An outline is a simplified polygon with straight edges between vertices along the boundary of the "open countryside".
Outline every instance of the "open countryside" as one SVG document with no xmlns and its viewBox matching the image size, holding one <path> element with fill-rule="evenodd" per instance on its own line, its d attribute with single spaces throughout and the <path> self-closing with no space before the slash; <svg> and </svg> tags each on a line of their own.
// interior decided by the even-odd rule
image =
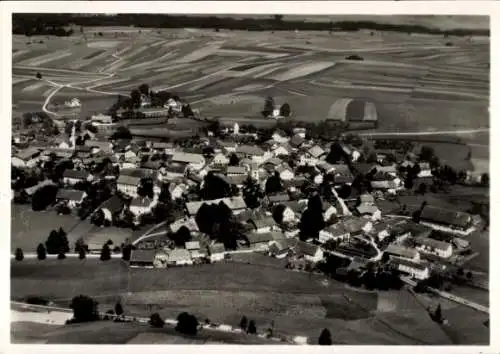
<svg viewBox="0 0 500 354">
<path fill-rule="evenodd" d="M 421 17 L 369 17 L 367 24 L 355 18 L 317 18 L 318 23 L 360 21 L 359 30 L 283 30 L 287 26 L 304 20 L 277 15 L 248 21 L 265 29 L 241 30 L 238 16 L 209 29 L 196 26 L 196 17 L 171 18 L 173 28 L 152 28 L 140 25 L 150 15 L 78 16 L 31 14 L 14 20 L 12 64 L 13 120 L 11 253 L 12 341 L 23 343 L 107 344 L 168 343 L 439 345 L 489 343 L 489 43 L 488 18 Z M 412 27 L 400 31 L 401 18 Z"/>
</svg>

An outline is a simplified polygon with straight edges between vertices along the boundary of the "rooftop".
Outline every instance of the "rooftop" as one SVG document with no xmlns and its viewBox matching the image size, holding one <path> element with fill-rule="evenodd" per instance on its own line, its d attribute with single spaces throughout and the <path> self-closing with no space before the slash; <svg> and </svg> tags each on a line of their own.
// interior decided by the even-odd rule
<svg viewBox="0 0 500 354">
<path fill-rule="evenodd" d="M 85 193 L 84 191 L 72 189 L 59 189 L 57 193 L 56 199 L 70 200 L 75 201 L 80 201 L 83 197 Z"/>
<path fill-rule="evenodd" d="M 186 208 L 190 215 L 195 215 L 199 209 L 203 204 L 217 204 L 222 201 L 224 203 L 232 210 L 242 210 L 247 208 L 246 204 L 242 196 L 237 196 L 237 197 L 217 199 L 213 200 L 209 200 L 190 202 L 186 203 Z"/>
</svg>

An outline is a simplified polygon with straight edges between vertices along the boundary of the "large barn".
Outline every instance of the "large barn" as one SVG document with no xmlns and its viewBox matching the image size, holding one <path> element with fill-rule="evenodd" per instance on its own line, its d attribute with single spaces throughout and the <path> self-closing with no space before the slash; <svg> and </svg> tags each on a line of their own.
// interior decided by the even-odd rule
<svg viewBox="0 0 500 354">
<path fill-rule="evenodd" d="M 326 119 L 329 120 L 336 120 L 345 122 L 351 124 L 356 124 L 363 123 L 377 125 L 378 117 L 376 107 L 374 103 L 362 99 L 342 98 L 333 103 L 328 111 Z"/>
</svg>

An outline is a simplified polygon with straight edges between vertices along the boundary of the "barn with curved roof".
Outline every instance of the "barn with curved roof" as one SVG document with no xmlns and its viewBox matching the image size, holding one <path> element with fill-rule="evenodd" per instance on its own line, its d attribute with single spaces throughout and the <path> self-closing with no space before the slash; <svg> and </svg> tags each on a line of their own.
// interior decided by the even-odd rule
<svg viewBox="0 0 500 354">
<path fill-rule="evenodd" d="M 338 120 L 346 122 L 377 122 L 378 117 L 376 108 L 374 104 L 363 99 L 341 98 L 336 101 L 331 105 L 327 115 L 327 119 L 334 120 Z"/>
</svg>

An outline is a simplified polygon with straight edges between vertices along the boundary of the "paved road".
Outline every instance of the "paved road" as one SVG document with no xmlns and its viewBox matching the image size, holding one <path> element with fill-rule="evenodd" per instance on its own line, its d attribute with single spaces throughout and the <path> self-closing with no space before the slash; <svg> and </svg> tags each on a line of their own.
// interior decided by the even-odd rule
<svg viewBox="0 0 500 354">
<path fill-rule="evenodd" d="M 431 292 L 432 292 L 442 297 L 452 301 L 471 308 L 475 309 L 475 310 L 489 314 L 489 308 L 480 304 L 474 302 L 457 296 L 450 293 L 438 290 L 433 288 L 429 288 Z M 400 277 L 404 282 L 414 287 L 417 283 L 409 278 L 407 277 Z"/>
<path fill-rule="evenodd" d="M 358 135 L 365 136 L 421 136 L 425 136 L 455 134 L 455 135 L 468 134 L 482 133 L 489 132 L 491 128 L 478 128 L 480 129 L 456 130 L 449 130 L 435 131 L 421 132 L 423 131 L 411 132 L 379 132 L 380 131 L 374 132 L 361 133 Z"/>
</svg>

